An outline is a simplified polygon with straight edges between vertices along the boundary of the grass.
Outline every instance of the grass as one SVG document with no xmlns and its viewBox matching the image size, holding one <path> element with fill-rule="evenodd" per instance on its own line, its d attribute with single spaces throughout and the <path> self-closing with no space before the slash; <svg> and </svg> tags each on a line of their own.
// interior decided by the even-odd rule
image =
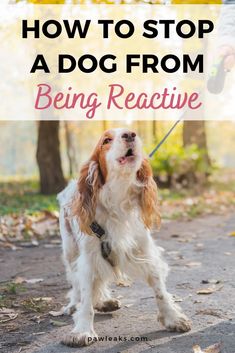
<svg viewBox="0 0 235 353">
<path fill-rule="evenodd" d="M 0 181 L 0 215 L 33 215 L 45 211 L 53 212 L 59 209 L 55 195 L 46 196 L 39 194 L 39 183 L 37 179 L 24 180 L 20 179 L 9 179 L 6 181 Z M 215 203 L 219 204 L 227 198 L 227 203 L 234 205 L 235 201 L 234 195 L 235 191 L 235 180 L 234 171 L 219 170 L 221 171 L 213 173 L 207 186 L 200 192 L 193 190 L 182 189 L 176 190 L 163 189 L 159 190 L 159 196 L 163 203 L 175 205 L 183 204 L 186 198 L 193 198 L 196 196 L 201 196 L 202 200 L 198 200 L 198 202 L 187 207 L 185 210 L 188 215 L 193 218 L 201 215 L 206 207 L 205 202 L 204 192 L 208 192 L 214 190 L 219 199 L 215 196 Z M 178 219 L 182 214 L 182 209 L 176 207 L 169 218 Z M 222 200 L 223 194 L 226 194 Z"/>
<path fill-rule="evenodd" d="M 13 214 L 34 214 L 38 212 L 47 211 L 53 211 L 58 210 L 58 206 L 56 196 L 54 195 L 45 196 L 38 193 L 39 188 L 39 184 L 37 180 L 16 180 L 7 182 L 3 181 L 0 181 L 0 215 Z"/>
<path fill-rule="evenodd" d="M 53 303 L 50 297 L 31 297 L 29 291 L 25 286 L 20 283 L 9 282 L 0 286 L 0 308 L 6 308 L 19 307 L 28 312 L 43 313 L 47 312 Z M 24 293 L 24 295 L 21 294 Z"/>
<path fill-rule="evenodd" d="M 56 195 L 42 195 L 38 193 L 39 188 L 39 184 L 38 180 L 34 179 L 26 180 L 16 180 L 9 181 L 0 181 L 0 216 L 3 215 L 13 214 L 16 215 L 24 214 L 31 215 L 45 211 L 53 211 L 58 210 L 58 204 L 56 199 Z M 184 198 L 189 191 L 182 190 L 176 191 L 171 190 L 167 189 L 161 189 L 159 192 L 163 200 L 180 200 Z"/>
<path fill-rule="evenodd" d="M 19 283 L 9 282 L 4 289 L 4 293 L 6 294 L 10 294 L 15 295 L 19 292 L 23 292 L 27 290 L 26 289 L 23 285 Z"/>
<path fill-rule="evenodd" d="M 187 190 L 181 189 L 183 190 L 174 190 L 163 188 L 165 189 L 160 189 L 159 192 L 160 198 L 164 200 L 168 200 L 175 201 L 180 200 L 184 198 L 189 195 L 189 191 Z"/>
<path fill-rule="evenodd" d="M 8 297 L 10 296 L 8 296 L 1 294 L 0 295 L 0 309 L 8 307 L 9 309 L 12 305 L 12 300 Z"/>
<path fill-rule="evenodd" d="M 20 293 L 25 292 L 28 290 L 21 284 L 19 283 L 9 282 L 2 285 L 0 285 L 0 308 L 7 307 L 12 307 L 12 305 L 15 301 L 15 299 Z"/>
</svg>

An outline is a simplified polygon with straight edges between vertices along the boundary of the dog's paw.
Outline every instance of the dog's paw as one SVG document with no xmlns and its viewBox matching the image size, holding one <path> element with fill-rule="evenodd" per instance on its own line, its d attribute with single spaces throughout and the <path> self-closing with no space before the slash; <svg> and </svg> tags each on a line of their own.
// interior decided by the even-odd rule
<svg viewBox="0 0 235 353">
<path fill-rule="evenodd" d="M 89 332 L 84 332 L 82 333 L 72 333 L 65 335 L 61 342 L 63 344 L 70 347 L 78 347 L 87 346 L 93 343 L 97 340 L 98 336 L 96 334 Z"/>
<path fill-rule="evenodd" d="M 171 311 L 173 312 L 166 314 L 168 315 L 160 315 L 158 318 L 158 319 L 166 329 L 170 331 L 183 332 L 187 332 L 191 330 L 191 323 L 187 316 L 182 313 L 178 311 Z"/>
<path fill-rule="evenodd" d="M 121 302 L 117 299 L 114 299 L 114 298 L 103 302 L 95 307 L 98 311 L 103 312 L 110 312 L 118 310 L 121 306 Z"/>
</svg>

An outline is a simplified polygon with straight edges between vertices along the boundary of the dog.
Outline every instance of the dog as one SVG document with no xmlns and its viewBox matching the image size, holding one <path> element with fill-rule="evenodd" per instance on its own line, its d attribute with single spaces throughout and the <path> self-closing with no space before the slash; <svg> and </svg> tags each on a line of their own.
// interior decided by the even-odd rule
<svg viewBox="0 0 235 353">
<path fill-rule="evenodd" d="M 98 337 L 94 329 L 94 309 L 105 312 L 120 309 L 120 303 L 118 299 L 112 298 L 108 287 L 110 283 L 124 276 L 143 279 L 151 286 L 154 291 L 159 311 L 158 319 L 168 330 L 182 332 L 190 331 L 190 322 L 173 300 L 171 295 L 167 291 L 165 283 L 168 271 L 167 265 L 162 259 L 161 248 L 157 247 L 150 233 L 152 228 L 160 225 L 160 217 L 157 196 L 157 187 L 152 175 L 152 170 L 148 160 L 143 154 L 141 140 L 134 132 L 124 128 L 117 128 L 104 132 L 89 159 L 83 166 L 78 180 L 72 180 L 69 184 L 58 196 L 60 207 L 60 229 L 62 240 L 63 255 L 68 279 L 71 284 L 72 288 L 69 294 L 70 301 L 65 310 L 66 314 L 75 311 L 73 316 L 75 325 L 71 333 L 65 336 L 62 341 L 63 344 L 74 347 L 86 346 L 95 341 Z"/>
</svg>

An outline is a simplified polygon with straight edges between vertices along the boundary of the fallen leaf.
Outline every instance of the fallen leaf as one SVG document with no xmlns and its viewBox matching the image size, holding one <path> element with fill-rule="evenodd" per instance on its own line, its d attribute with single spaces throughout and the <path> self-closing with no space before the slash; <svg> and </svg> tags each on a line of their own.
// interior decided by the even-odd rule
<svg viewBox="0 0 235 353">
<path fill-rule="evenodd" d="M 173 295 L 173 298 L 174 302 L 183 302 L 183 299 L 182 298 L 175 295 Z"/>
<path fill-rule="evenodd" d="M 186 243 L 191 242 L 191 239 L 187 238 L 180 238 L 176 241 L 183 243 Z"/>
<path fill-rule="evenodd" d="M 39 246 L 39 242 L 35 239 L 34 238 L 31 242 L 33 246 Z"/>
<path fill-rule="evenodd" d="M 6 308 L 5 309 L 4 307 L 0 309 L 0 323 L 5 323 L 12 320 L 16 319 L 18 317 L 18 313 L 15 312 L 15 310 Z"/>
<path fill-rule="evenodd" d="M 4 308 L 0 308 L 0 315 L 9 314 L 15 313 L 15 310 L 3 307 Z"/>
<path fill-rule="evenodd" d="M 17 247 L 13 244 L 9 242 L 4 242 L 0 244 L 2 245 L 1 246 L 5 248 L 9 248 L 14 251 L 15 251 L 20 248 Z"/>
<path fill-rule="evenodd" d="M 204 348 L 205 353 L 220 353 L 221 351 L 221 343 L 217 343 L 215 344 L 210 346 L 205 349 Z"/>
<path fill-rule="evenodd" d="M 217 286 L 213 285 L 213 286 L 207 288 L 203 288 L 198 290 L 197 293 L 198 294 L 206 295 L 211 294 L 222 289 L 223 287 L 223 285 L 219 286 Z"/>
<path fill-rule="evenodd" d="M 231 236 L 235 236 L 235 231 L 232 232 L 228 234 Z"/>
<path fill-rule="evenodd" d="M 13 283 L 17 284 L 21 284 L 25 282 L 26 279 L 23 277 L 18 276 L 18 277 L 15 278 L 13 282 Z"/>
<path fill-rule="evenodd" d="M 34 301 L 37 302 L 43 301 L 48 303 L 49 302 L 50 302 L 54 299 L 51 297 L 37 297 L 39 298 L 34 298 Z"/>
<path fill-rule="evenodd" d="M 38 222 L 33 224 L 32 229 L 34 233 L 42 237 L 43 236 L 49 232 L 52 231 L 52 235 L 53 234 L 57 233 L 57 229 L 58 225 L 57 224 L 57 220 L 54 219 L 56 218 L 48 218 L 48 217 L 43 219 Z"/>
<path fill-rule="evenodd" d="M 61 310 L 57 311 L 50 311 L 49 314 L 50 315 L 54 317 L 56 317 L 64 315 L 64 310 L 62 307 Z"/>
<path fill-rule="evenodd" d="M 183 289 L 193 289 L 192 285 L 190 284 L 192 283 L 186 282 L 184 283 L 179 283 L 175 286 L 178 288 Z"/>
<path fill-rule="evenodd" d="M 27 280 L 26 278 L 25 283 L 32 284 L 40 283 L 41 282 L 45 280 L 41 278 L 32 278 L 34 279 L 29 279 Z"/>
<path fill-rule="evenodd" d="M 215 279 L 208 279 L 206 280 L 202 280 L 201 283 L 204 284 L 218 284 L 222 281 Z"/>
<path fill-rule="evenodd" d="M 39 278 L 27 279 L 23 277 L 19 277 L 21 276 L 18 277 L 17 276 L 13 282 L 16 284 L 20 284 L 24 283 L 33 284 L 39 283 L 45 280 L 41 278 Z"/>
<path fill-rule="evenodd" d="M 200 346 L 198 345 L 194 345 L 193 348 L 193 352 L 196 353 L 221 353 L 221 345 L 220 343 L 216 343 L 216 344 L 210 346 L 202 350 Z"/>
<path fill-rule="evenodd" d="M 61 327 L 69 324 L 66 323 L 66 322 L 54 320 L 50 320 L 50 323 L 54 326 Z"/>
<path fill-rule="evenodd" d="M 44 212 L 47 217 L 49 217 L 57 219 L 59 218 L 59 212 L 55 210 L 53 211 L 45 210 Z"/>
<path fill-rule="evenodd" d="M 49 242 L 52 244 L 57 245 L 61 245 L 61 240 L 59 239 L 54 239 Z"/>
<path fill-rule="evenodd" d="M 21 304 L 25 310 L 32 312 L 42 313 L 44 312 L 48 312 L 48 307 L 53 299 L 54 298 L 48 297 L 40 297 L 34 298 L 36 297 L 32 297 L 24 300 L 23 300 Z"/>
<path fill-rule="evenodd" d="M 35 316 L 30 319 L 31 320 L 39 324 L 42 322 L 41 317 L 42 316 Z"/>
<path fill-rule="evenodd" d="M 214 292 L 215 291 L 211 288 L 204 288 L 199 290 L 198 289 L 197 294 L 210 294 Z"/>
<path fill-rule="evenodd" d="M 205 352 L 201 350 L 200 346 L 196 345 L 194 345 L 193 348 L 193 352 L 196 353 L 205 353 Z"/>
<path fill-rule="evenodd" d="M 197 243 L 195 246 L 195 251 L 202 251 L 204 248 L 204 244 L 202 243 Z"/>
<path fill-rule="evenodd" d="M 196 203 L 194 199 L 190 198 L 186 198 L 184 201 L 185 204 L 189 206 L 191 206 L 195 204 Z"/>
<path fill-rule="evenodd" d="M 38 245 L 38 243 L 36 243 L 33 241 L 31 242 L 22 242 L 20 243 L 21 247 L 27 248 L 31 248 L 39 246 Z"/>
<path fill-rule="evenodd" d="M 48 243 L 49 244 L 44 244 L 44 248 L 50 249 L 54 248 L 58 248 L 60 246 L 56 244 L 52 244 Z"/>
<path fill-rule="evenodd" d="M 196 267 L 201 266 L 201 262 L 190 262 L 188 263 L 184 266 L 191 267 Z"/>
<path fill-rule="evenodd" d="M 174 238 L 179 238 L 181 236 L 177 234 L 172 234 L 171 237 Z"/>
</svg>

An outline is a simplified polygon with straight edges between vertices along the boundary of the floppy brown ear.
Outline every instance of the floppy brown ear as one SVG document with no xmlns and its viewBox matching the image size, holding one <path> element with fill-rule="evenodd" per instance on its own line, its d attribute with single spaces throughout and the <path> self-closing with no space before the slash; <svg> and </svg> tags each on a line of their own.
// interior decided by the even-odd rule
<svg viewBox="0 0 235 353">
<path fill-rule="evenodd" d="M 160 228 L 161 220 L 158 204 L 157 190 L 157 186 L 153 178 L 151 165 L 147 159 L 144 159 L 140 168 L 137 173 L 137 180 L 143 184 L 142 189 L 140 196 L 140 205 L 142 216 L 143 221 L 147 228 L 152 228 L 156 224 Z"/>
<path fill-rule="evenodd" d="M 96 205 L 97 203 L 98 192 L 102 185 L 102 175 L 100 170 L 99 165 L 95 160 L 89 160 L 81 169 L 80 173 L 80 177 L 78 181 L 78 199 L 74 200 L 73 209 L 73 215 L 78 216 L 79 220 L 80 227 L 82 231 L 88 234 L 92 234 L 90 227 L 90 224 L 94 221 Z"/>
</svg>

